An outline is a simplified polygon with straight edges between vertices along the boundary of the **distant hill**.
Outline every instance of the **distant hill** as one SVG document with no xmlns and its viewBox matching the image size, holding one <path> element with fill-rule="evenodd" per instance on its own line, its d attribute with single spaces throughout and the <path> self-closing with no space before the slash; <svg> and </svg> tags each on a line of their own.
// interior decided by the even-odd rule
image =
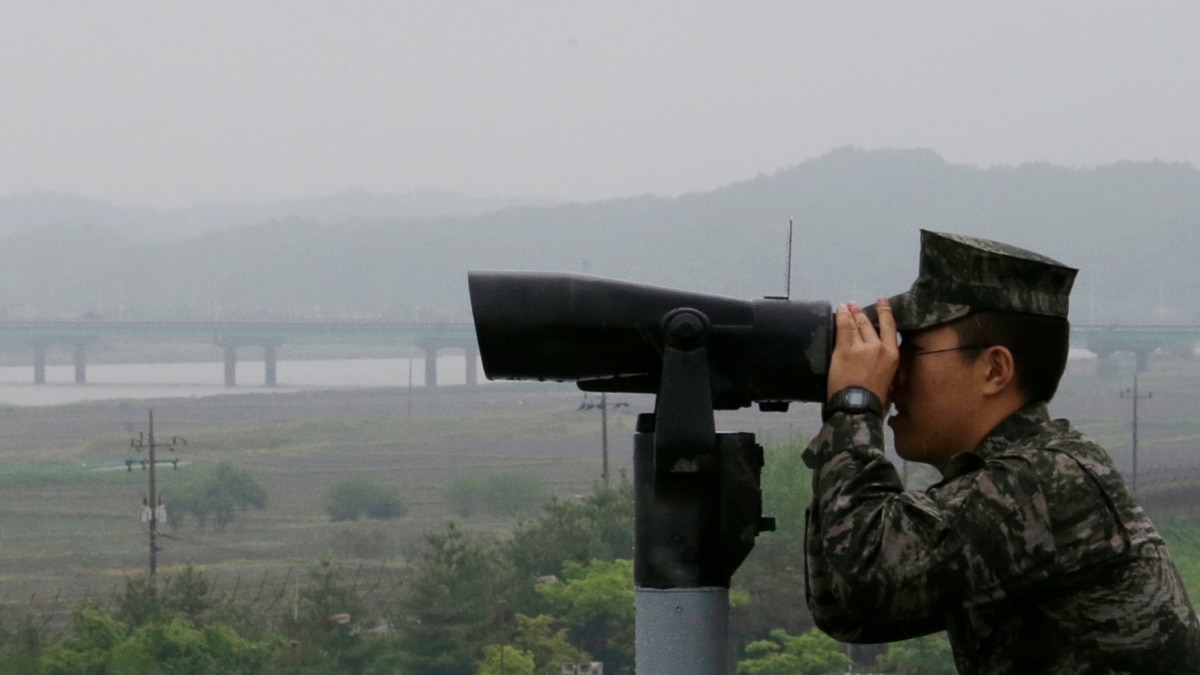
<svg viewBox="0 0 1200 675">
<path fill-rule="evenodd" d="M 783 293 L 788 217 L 796 218 L 792 297 L 868 300 L 905 289 L 916 275 L 919 228 L 977 234 L 1028 247 L 1080 268 L 1071 314 L 1076 322 L 1200 322 L 1200 172 L 1186 164 L 1124 162 L 1096 168 L 1071 169 L 1042 164 L 988 168 L 949 164 L 928 150 L 865 151 L 846 148 L 786 169 L 709 192 L 670 198 L 647 196 L 587 203 L 510 207 L 475 215 L 400 218 L 360 215 L 334 224 L 304 217 L 267 219 L 255 225 L 209 230 L 181 240 L 137 241 L 110 228 L 81 225 L 42 227 L 0 239 L 0 308 L 10 315 L 162 317 L 314 317 L 469 318 L 465 271 L 478 268 L 581 272 L 740 297 Z"/>
<path fill-rule="evenodd" d="M 168 239 L 192 236 L 205 232 L 291 218 L 333 224 L 355 219 L 406 219 L 445 216 L 470 216 L 512 206 L 532 204 L 549 205 L 551 200 L 516 199 L 493 197 L 479 198 L 448 190 L 416 191 L 398 195 L 349 190 L 326 196 L 289 200 L 253 202 L 210 202 L 177 209 L 160 210 L 142 207 L 121 206 L 77 196 L 40 191 L 0 196 L 0 235 L 30 230 L 43 226 L 86 225 L 105 227 L 133 239 Z"/>
</svg>

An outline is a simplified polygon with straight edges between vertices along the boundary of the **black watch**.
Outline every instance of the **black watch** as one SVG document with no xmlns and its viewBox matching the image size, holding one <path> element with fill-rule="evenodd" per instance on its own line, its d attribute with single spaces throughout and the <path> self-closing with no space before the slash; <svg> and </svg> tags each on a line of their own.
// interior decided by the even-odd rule
<svg viewBox="0 0 1200 675">
<path fill-rule="evenodd" d="M 873 413 L 882 418 L 884 412 L 882 402 L 879 397 L 867 388 L 859 386 L 849 386 L 837 391 L 822 405 L 822 420 L 826 423 L 835 412 L 842 412 L 848 414 L 858 414 Z"/>
</svg>

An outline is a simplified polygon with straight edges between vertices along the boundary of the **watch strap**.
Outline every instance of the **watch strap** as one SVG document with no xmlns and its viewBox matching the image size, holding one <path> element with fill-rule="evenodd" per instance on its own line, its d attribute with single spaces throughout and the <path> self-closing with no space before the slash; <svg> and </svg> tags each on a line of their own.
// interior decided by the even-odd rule
<svg viewBox="0 0 1200 675">
<path fill-rule="evenodd" d="M 827 422 L 834 413 L 839 412 L 850 414 L 860 414 L 873 413 L 882 418 L 884 412 L 882 402 L 876 394 L 867 388 L 859 386 L 850 386 L 837 391 L 822 405 L 822 421 Z"/>
</svg>

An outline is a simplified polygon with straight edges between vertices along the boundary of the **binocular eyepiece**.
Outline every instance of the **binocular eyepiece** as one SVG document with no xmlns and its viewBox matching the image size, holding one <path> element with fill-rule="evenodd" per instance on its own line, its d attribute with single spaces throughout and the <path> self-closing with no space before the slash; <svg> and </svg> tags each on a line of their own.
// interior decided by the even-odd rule
<svg viewBox="0 0 1200 675">
<path fill-rule="evenodd" d="M 584 391 L 658 394 L 662 383 L 664 353 L 669 349 L 687 352 L 706 350 L 713 409 L 736 409 L 756 403 L 765 411 L 785 411 L 790 401 L 824 401 L 835 328 L 830 302 L 767 298 L 750 301 L 583 275 L 534 272 L 470 271 L 468 278 L 473 314 L 484 371 L 489 379 L 574 381 Z"/>
</svg>

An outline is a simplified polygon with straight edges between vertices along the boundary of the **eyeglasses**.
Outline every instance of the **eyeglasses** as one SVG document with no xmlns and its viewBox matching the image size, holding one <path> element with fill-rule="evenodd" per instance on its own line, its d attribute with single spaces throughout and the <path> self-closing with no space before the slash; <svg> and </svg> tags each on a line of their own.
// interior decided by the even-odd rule
<svg viewBox="0 0 1200 675">
<path fill-rule="evenodd" d="M 929 355 L 947 352 L 989 348 L 996 345 L 988 344 L 973 344 L 933 350 L 923 350 L 915 347 L 907 350 L 900 349 L 902 353 L 908 352 L 906 355 L 911 357 Z"/>
<path fill-rule="evenodd" d="M 899 348 L 900 371 L 904 371 L 911 367 L 914 358 L 918 356 L 923 356 L 950 352 L 980 349 L 985 349 L 994 346 L 990 344 L 973 344 L 939 349 L 925 350 L 916 347 L 912 345 L 901 344 Z"/>
</svg>

